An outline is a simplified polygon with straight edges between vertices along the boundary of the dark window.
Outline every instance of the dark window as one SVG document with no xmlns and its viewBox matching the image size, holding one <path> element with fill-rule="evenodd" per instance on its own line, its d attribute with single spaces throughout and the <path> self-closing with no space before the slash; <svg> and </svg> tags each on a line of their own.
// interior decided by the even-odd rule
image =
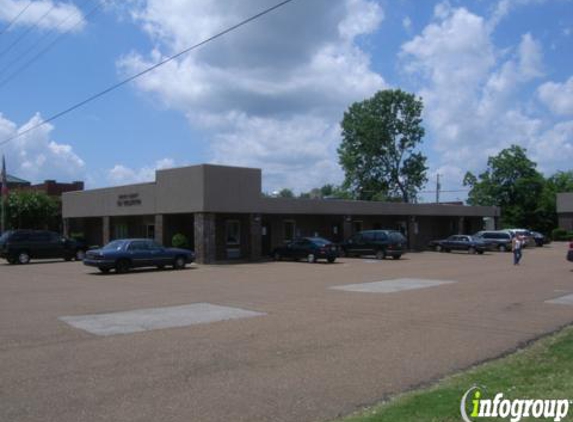
<svg viewBox="0 0 573 422">
<path fill-rule="evenodd" d="M 29 239 L 32 242 L 46 242 L 50 240 L 50 233 L 46 232 L 36 232 L 30 234 Z"/>
<path fill-rule="evenodd" d="M 387 234 L 384 232 L 377 232 L 376 235 L 376 240 L 379 241 L 386 241 L 388 238 Z"/>
<path fill-rule="evenodd" d="M 367 242 L 371 242 L 375 240 L 376 236 L 375 237 L 375 233 L 371 232 L 366 232 L 362 234 L 363 239 Z"/>
<path fill-rule="evenodd" d="M 131 242 L 128 248 L 129 251 L 137 251 L 148 250 L 148 247 L 147 242 L 141 241 L 134 241 L 132 242 Z"/>
<path fill-rule="evenodd" d="M 295 225 L 294 221 L 284 221 L 283 225 L 284 235 L 284 240 L 287 241 L 291 241 L 294 239 L 295 235 Z"/>
</svg>

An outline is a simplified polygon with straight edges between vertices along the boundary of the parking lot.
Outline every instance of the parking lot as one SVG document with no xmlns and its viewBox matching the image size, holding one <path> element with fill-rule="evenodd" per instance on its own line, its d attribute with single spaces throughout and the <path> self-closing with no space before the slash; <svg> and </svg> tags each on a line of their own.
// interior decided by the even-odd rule
<svg viewBox="0 0 573 422">
<path fill-rule="evenodd" d="M 573 321 L 573 300 L 551 303 L 547 301 L 573 294 L 573 266 L 564 259 L 566 245 L 560 243 L 525 251 L 522 265 L 513 267 L 511 254 L 412 253 L 397 261 L 353 258 L 341 259 L 334 264 L 277 262 L 192 267 L 181 271 L 141 270 L 122 275 L 104 275 L 77 262 L 34 262 L 25 266 L 0 265 L 0 420 L 5 421 L 250 421 L 326 421 L 382 399 L 507 352 Z M 135 314 L 147 317 L 159 308 L 185 310 L 192 304 L 202 304 L 183 326 L 169 328 L 172 321 L 162 313 L 138 325 L 138 333 L 130 329 Z M 112 314 L 99 334 L 72 325 L 73 317 L 101 315 Z M 202 309 L 227 310 L 235 312 L 216 320 L 202 320 Z M 383 282 L 345 288 L 339 286 Z M 123 323 L 112 319 L 121 314 Z M 151 329 L 156 322 L 164 328 Z M 123 333 L 112 331 L 119 325 Z"/>
</svg>

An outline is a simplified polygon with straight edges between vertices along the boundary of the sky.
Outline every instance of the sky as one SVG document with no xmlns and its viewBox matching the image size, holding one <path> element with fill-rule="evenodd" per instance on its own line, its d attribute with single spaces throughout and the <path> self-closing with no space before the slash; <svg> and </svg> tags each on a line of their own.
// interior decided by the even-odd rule
<svg viewBox="0 0 573 422">
<path fill-rule="evenodd" d="M 154 169 L 205 163 L 258 167 L 263 169 L 263 189 L 268 192 L 288 188 L 300 193 L 327 183 L 340 184 L 344 178 L 336 151 L 340 141 L 340 121 L 350 104 L 370 97 L 379 90 L 399 88 L 422 97 L 424 104 L 423 123 L 426 133 L 421 149 L 428 157 L 429 180 L 421 200 L 432 199 L 437 173 L 442 180 L 442 200 L 465 199 L 463 177 L 466 171 L 483 172 L 488 157 L 513 144 L 522 145 L 544 174 L 573 169 L 573 0 L 430 1 L 412 0 L 295 0 L 277 10 L 183 56 L 86 105 L 1 146 L 10 174 L 35 182 L 51 179 L 62 181 L 84 180 L 88 189 L 154 180 Z M 0 0 L 0 143 L 108 87 L 275 4 L 279 0 L 65 0 Z"/>
</svg>

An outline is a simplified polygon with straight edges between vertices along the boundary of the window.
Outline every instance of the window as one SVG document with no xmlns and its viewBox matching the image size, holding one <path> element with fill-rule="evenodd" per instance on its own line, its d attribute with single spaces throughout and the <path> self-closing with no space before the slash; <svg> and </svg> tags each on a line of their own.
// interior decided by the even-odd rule
<svg viewBox="0 0 573 422">
<path fill-rule="evenodd" d="M 131 242 L 128 248 L 129 251 L 139 251 L 148 250 L 147 243 L 148 242 L 140 241 L 134 241 L 132 242 Z"/>
<path fill-rule="evenodd" d="M 114 226 L 114 232 L 115 236 L 113 236 L 117 239 L 126 238 L 128 237 L 128 229 L 127 224 L 118 224 Z"/>
<path fill-rule="evenodd" d="M 376 232 L 376 240 L 379 241 L 386 241 L 388 237 L 387 236 L 385 232 Z"/>
<path fill-rule="evenodd" d="M 148 224 L 146 227 L 146 237 L 149 239 L 154 239 L 155 237 L 155 225 L 153 224 Z"/>
<path fill-rule="evenodd" d="M 240 222 L 236 220 L 227 220 L 226 223 L 226 245 L 240 245 Z"/>
<path fill-rule="evenodd" d="M 288 221 L 284 221 L 283 226 L 284 237 L 284 241 L 290 242 L 291 241 L 295 238 L 295 222 L 291 220 L 286 220 Z"/>
</svg>

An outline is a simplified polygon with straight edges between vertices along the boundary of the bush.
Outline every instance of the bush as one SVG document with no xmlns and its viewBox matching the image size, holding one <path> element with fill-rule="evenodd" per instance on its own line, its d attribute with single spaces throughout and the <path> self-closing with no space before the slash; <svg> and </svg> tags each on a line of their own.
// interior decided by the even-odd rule
<svg viewBox="0 0 573 422">
<path fill-rule="evenodd" d="M 551 236 L 553 240 L 558 241 L 564 241 L 573 240 L 573 231 L 568 231 L 564 229 L 560 228 L 557 228 L 552 231 Z"/>
<path fill-rule="evenodd" d="M 188 249 L 189 247 L 189 242 L 188 238 L 184 235 L 180 233 L 178 233 L 173 236 L 172 241 L 172 246 L 176 248 L 181 248 Z"/>
</svg>

